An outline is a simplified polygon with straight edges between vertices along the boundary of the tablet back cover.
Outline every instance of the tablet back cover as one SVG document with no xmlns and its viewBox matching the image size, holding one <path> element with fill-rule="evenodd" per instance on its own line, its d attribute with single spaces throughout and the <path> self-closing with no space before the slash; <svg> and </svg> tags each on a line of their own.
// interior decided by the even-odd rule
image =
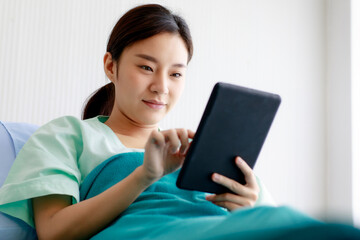
<svg viewBox="0 0 360 240">
<path fill-rule="evenodd" d="M 260 152 L 281 101 L 280 97 L 275 94 L 260 91 L 226 83 L 217 83 L 214 87 L 195 135 L 190 147 L 177 181 L 177 187 L 191 190 L 195 190 L 212 193 L 219 193 L 230 192 L 230 190 L 212 181 L 210 176 L 215 172 L 224 175 L 243 184 L 245 183 L 244 176 L 235 163 L 235 157 L 240 156 L 253 168 Z"/>
</svg>

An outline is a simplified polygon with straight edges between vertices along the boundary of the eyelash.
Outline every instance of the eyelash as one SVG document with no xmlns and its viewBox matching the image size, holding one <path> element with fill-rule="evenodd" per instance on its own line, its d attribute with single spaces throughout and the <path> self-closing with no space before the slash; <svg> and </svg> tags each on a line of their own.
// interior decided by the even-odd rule
<svg viewBox="0 0 360 240">
<path fill-rule="evenodd" d="M 153 72 L 153 69 L 150 67 L 145 65 L 141 65 L 140 68 L 146 71 L 150 71 Z M 176 78 L 179 78 L 183 75 L 180 73 L 175 73 L 173 74 L 170 75 Z"/>
<path fill-rule="evenodd" d="M 170 76 L 173 76 L 177 78 L 179 78 L 183 75 L 179 73 L 175 73 Z M 176 77 L 176 75 L 177 75 L 177 76 Z"/>
<path fill-rule="evenodd" d="M 150 67 L 145 65 L 141 65 L 143 66 L 140 66 L 140 68 L 144 69 L 144 70 L 153 72 L 153 69 Z"/>
</svg>

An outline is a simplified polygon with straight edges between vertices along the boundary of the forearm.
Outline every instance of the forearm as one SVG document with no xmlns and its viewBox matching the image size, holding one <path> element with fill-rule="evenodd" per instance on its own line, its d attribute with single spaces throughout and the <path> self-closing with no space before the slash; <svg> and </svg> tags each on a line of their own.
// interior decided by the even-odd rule
<svg viewBox="0 0 360 240">
<path fill-rule="evenodd" d="M 127 208 L 148 186 L 152 184 L 151 180 L 146 179 L 142 167 L 139 167 L 131 174 L 129 176 L 102 193 L 92 198 L 86 200 L 74 205 L 70 205 L 61 209 L 47 219 L 36 225 L 38 233 L 40 239 L 86 239 L 92 236 L 106 226 Z"/>
</svg>

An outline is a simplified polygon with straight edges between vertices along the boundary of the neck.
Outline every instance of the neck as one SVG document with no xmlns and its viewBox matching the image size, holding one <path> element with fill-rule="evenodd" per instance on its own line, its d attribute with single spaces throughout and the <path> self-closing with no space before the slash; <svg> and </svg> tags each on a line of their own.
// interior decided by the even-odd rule
<svg viewBox="0 0 360 240">
<path fill-rule="evenodd" d="M 118 136 L 125 146 L 130 147 L 141 148 L 141 146 L 145 147 L 145 145 L 150 135 L 153 130 L 157 130 L 158 128 L 157 124 L 151 125 L 147 125 L 138 123 L 129 118 L 121 112 L 116 111 L 112 111 L 109 119 L 104 123 L 113 130 L 116 135 Z"/>
</svg>

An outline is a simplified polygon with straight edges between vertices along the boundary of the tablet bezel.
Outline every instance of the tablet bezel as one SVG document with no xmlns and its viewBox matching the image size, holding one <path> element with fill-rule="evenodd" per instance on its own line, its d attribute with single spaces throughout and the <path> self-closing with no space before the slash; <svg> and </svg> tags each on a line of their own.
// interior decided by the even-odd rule
<svg viewBox="0 0 360 240">
<path fill-rule="evenodd" d="M 216 172 L 226 176 L 239 182 L 245 184 L 244 175 L 235 164 L 235 156 L 241 156 L 252 169 L 254 167 L 277 111 L 281 101 L 281 99 L 279 95 L 222 82 L 217 82 L 213 89 L 197 130 L 179 174 L 176 184 L 179 188 L 190 190 L 194 190 L 212 193 L 218 193 L 231 192 L 230 190 L 218 184 L 214 183 L 211 179 L 212 173 Z M 255 149 L 248 148 L 240 149 L 247 144 L 247 138 L 251 139 L 254 143 L 249 145 Z M 227 118 L 236 119 L 244 124 L 241 127 Z M 219 132 L 224 132 L 231 138 L 237 138 L 237 141 L 233 141 L 226 136 L 219 134 Z M 240 134 L 246 132 L 246 136 Z M 217 152 L 218 148 L 222 153 Z M 252 127 L 251 132 L 248 128 Z M 239 117 L 238 114 L 244 114 Z M 252 132 L 257 135 L 255 137 Z M 210 135 L 212 138 L 208 139 Z"/>
</svg>

